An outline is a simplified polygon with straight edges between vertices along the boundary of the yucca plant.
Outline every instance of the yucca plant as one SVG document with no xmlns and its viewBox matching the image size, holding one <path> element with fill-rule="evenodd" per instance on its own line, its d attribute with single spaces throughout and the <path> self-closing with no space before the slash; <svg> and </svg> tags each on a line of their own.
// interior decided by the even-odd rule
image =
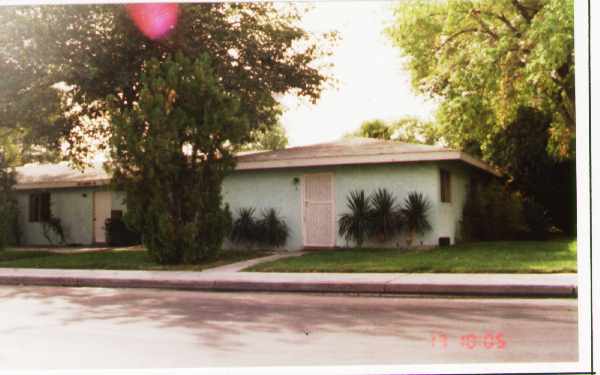
<svg viewBox="0 0 600 375">
<path fill-rule="evenodd" d="M 428 212 L 431 206 L 427 198 L 424 197 L 422 193 L 412 192 L 405 198 L 402 210 L 405 222 L 406 229 L 409 236 L 407 240 L 408 246 L 411 246 L 415 238 L 417 233 L 421 235 L 432 229 L 431 225 L 428 219 Z"/>
<path fill-rule="evenodd" d="M 286 242 L 289 235 L 289 229 L 286 222 L 281 218 L 279 216 L 277 212 L 274 208 L 270 208 L 263 211 L 261 219 L 257 223 L 258 228 L 259 242 L 272 247 L 279 247 L 285 245 Z"/>
<path fill-rule="evenodd" d="M 254 217 L 255 209 L 251 207 L 247 208 L 240 208 L 238 211 L 238 218 L 234 221 L 230 237 L 231 241 L 235 243 L 246 243 L 250 248 L 258 239 L 258 227 Z"/>
<path fill-rule="evenodd" d="M 371 206 L 370 203 L 370 198 L 366 197 L 364 190 L 352 191 L 347 198 L 347 206 L 351 212 L 340 215 L 338 222 L 339 226 L 339 235 L 344 237 L 346 241 L 353 240 L 359 248 L 361 247 L 368 233 L 369 227 Z"/>
<path fill-rule="evenodd" d="M 384 242 L 392 237 L 402 229 L 403 221 L 403 215 L 401 210 L 396 205 L 395 197 L 385 188 L 380 188 L 370 196 L 370 199 L 372 207 L 370 213 L 370 223 L 369 234 L 376 237 L 380 241 Z"/>
</svg>

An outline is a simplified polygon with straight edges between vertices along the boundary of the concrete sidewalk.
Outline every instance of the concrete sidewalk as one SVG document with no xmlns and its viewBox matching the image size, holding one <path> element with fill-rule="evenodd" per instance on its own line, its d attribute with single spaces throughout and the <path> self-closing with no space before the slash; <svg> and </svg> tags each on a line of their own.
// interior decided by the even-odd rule
<svg viewBox="0 0 600 375">
<path fill-rule="evenodd" d="M 238 267 L 230 266 L 222 271 L 215 269 L 202 272 L 178 271 L 123 271 L 101 270 L 15 269 L 0 269 L 0 284 L 11 285 L 80 286 L 122 288 L 148 288 L 217 291 L 304 292 L 327 293 L 420 294 L 453 295 L 559 297 L 571 297 L 577 295 L 577 274 L 571 274 L 385 274 L 282 273 L 236 272 Z"/>
</svg>

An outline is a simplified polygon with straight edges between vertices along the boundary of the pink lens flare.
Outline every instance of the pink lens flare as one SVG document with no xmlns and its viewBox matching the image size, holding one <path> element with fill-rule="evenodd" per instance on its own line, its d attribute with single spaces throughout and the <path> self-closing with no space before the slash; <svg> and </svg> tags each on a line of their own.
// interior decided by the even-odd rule
<svg viewBox="0 0 600 375">
<path fill-rule="evenodd" d="M 138 3 L 136 4 L 128 4 L 126 7 L 129 16 L 137 27 L 144 35 L 150 39 L 155 40 L 165 37 L 168 33 L 174 29 L 177 23 L 179 8 L 178 4 L 174 3 Z"/>
</svg>

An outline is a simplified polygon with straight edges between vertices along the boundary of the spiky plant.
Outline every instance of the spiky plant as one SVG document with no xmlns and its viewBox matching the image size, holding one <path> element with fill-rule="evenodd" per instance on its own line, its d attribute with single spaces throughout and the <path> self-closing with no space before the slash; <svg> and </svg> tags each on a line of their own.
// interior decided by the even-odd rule
<svg viewBox="0 0 600 375">
<path fill-rule="evenodd" d="M 339 226 L 339 235 L 344 237 L 346 241 L 353 240 L 359 248 L 361 247 L 368 232 L 371 207 L 370 206 L 370 198 L 366 197 L 364 190 L 352 191 L 347 198 L 347 206 L 351 212 L 340 215 L 338 222 Z"/>
<path fill-rule="evenodd" d="M 428 199 L 424 197 L 422 193 L 412 192 L 405 198 L 402 210 L 405 222 L 406 229 L 408 232 L 409 236 L 407 241 L 409 246 L 413 243 L 417 233 L 421 235 L 432 229 L 432 227 L 428 219 L 428 212 L 431 206 L 431 205 Z"/>
<path fill-rule="evenodd" d="M 249 207 L 247 208 L 242 208 L 238 209 L 238 218 L 234 221 L 230 237 L 233 243 L 246 243 L 250 247 L 258 240 L 258 227 L 254 218 L 255 208 Z"/>
<path fill-rule="evenodd" d="M 274 208 L 270 208 L 263 211 L 261 219 L 259 220 L 257 224 L 259 228 L 258 232 L 259 234 L 259 242 L 269 246 L 276 247 L 284 246 L 289 235 L 289 229 L 285 220 L 279 217 L 278 213 Z"/>
<path fill-rule="evenodd" d="M 370 196 L 370 199 L 372 207 L 370 213 L 370 223 L 369 234 L 374 236 L 382 242 L 388 240 L 401 230 L 403 223 L 403 215 L 400 209 L 396 205 L 395 197 L 385 188 L 380 188 Z"/>
</svg>

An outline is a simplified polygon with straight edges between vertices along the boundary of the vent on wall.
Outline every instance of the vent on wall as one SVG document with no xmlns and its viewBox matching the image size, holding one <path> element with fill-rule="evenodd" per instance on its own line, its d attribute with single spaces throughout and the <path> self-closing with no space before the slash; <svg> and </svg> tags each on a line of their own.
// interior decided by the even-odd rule
<svg viewBox="0 0 600 375">
<path fill-rule="evenodd" d="M 450 238 L 448 237 L 439 237 L 438 242 L 439 246 L 443 247 L 444 246 L 450 246 Z"/>
</svg>

